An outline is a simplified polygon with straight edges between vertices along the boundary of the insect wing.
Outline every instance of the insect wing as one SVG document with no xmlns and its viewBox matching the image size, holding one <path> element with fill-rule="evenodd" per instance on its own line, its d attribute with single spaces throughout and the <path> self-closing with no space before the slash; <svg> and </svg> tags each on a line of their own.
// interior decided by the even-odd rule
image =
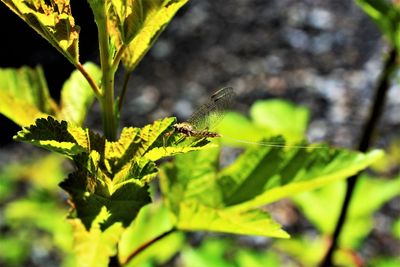
<svg viewBox="0 0 400 267">
<path fill-rule="evenodd" d="M 217 125 L 222 119 L 226 110 L 230 107 L 233 101 L 234 96 L 234 92 L 232 87 L 224 87 L 213 93 L 209 101 L 194 112 L 188 120 L 188 124 L 189 123 L 199 130 L 207 129 L 211 129 Z"/>
</svg>

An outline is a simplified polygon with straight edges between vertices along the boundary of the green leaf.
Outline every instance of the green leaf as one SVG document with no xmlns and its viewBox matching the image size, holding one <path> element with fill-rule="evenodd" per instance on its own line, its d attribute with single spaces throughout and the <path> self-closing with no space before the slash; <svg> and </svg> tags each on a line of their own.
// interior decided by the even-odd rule
<svg viewBox="0 0 400 267">
<path fill-rule="evenodd" d="M 66 222 L 65 217 L 66 207 L 60 207 L 50 199 L 42 200 L 44 199 L 30 197 L 9 203 L 4 210 L 4 219 L 5 223 L 17 229 L 22 228 L 28 229 L 29 228 L 35 228 L 45 232 L 51 235 L 53 243 L 60 249 L 64 251 L 68 251 L 72 248 L 71 230 L 70 225 Z"/>
<path fill-rule="evenodd" d="M 255 267 L 276 266 L 280 266 L 281 264 L 278 254 L 272 251 L 261 251 L 261 253 L 257 251 L 241 250 L 239 250 L 236 257 L 237 258 L 238 266 L 250 266 Z"/>
<path fill-rule="evenodd" d="M 31 187 L 43 190 L 44 189 L 51 191 L 58 190 L 58 184 L 64 176 L 64 171 L 62 168 L 62 163 L 64 159 L 61 156 L 53 154 L 49 155 L 40 155 L 40 157 L 28 158 L 27 160 L 23 160 L 9 164 L 3 168 L 0 173 L 0 200 L 8 195 L 5 193 L 3 194 L 1 189 L 3 184 L 13 187 L 13 183 L 20 182 L 29 182 Z"/>
<path fill-rule="evenodd" d="M 63 154 L 70 157 L 74 156 L 86 151 L 86 147 L 89 142 L 87 141 L 88 137 L 86 133 L 83 129 L 69 126 L 66 121 L 58 121 L 49 116 L 47 119 L 41 118 L 36 120 L 36 124 L 25 128 L 17 133 L 13 140 L 27 142 L 46 149 Z"/>
<path fill-rule="evenodd" d="M 221 231 L 244 234 L 252 234 L 279 237 L 287 237 L 287 234 L 280 230 L 277 224 L 273 222 L 267 214 L 261 215 L 254 210 L 264 205 L 303 191 L 312 190 L 337 180 L 344 179 L 360 171 L 368 166 L 383 154 L 379 151 L 374 151 L 367 154 L 363 154 L 345 150 L 338 150 L 318 147 L 313 149 L 295 148 L 285 150 L 280 147 L 271 148 L 265 147 L 248 149 L 230 165 L 221 170 L 218 162 L 219 154 L 218 149 L 191 153 L 177 156 L 174 164 L 167 164 L 163 166 L 160 178 L 162 192 L 171 210 L 177 218 L 177 225 L 180 229 L 191 230 L 200 230 Z M 273 143 L 280 139 L 272 139 Z"/>
<path fill-rule="evenodd" d="M 371 262 L 369 262 L 367 266 L 370 267 L 378 266 L 381 267 L 396 267 L 400 265 L 400 261 L 399 257 L 393 257 L 393 258 L 381 256 Z"/>
<path fill-rule="evenodd" d="M 120 138 L 117 142 L 106 142 L 106 157 L 116 166 L 120 167 L 129 162 L 133 159 L 145 156 L 146 153 L 154 147 L 162 146 L 162 141 L 164 134 L 171 126 L 175 122 L 175 118 L 166 118 L 164 119 L 158 120 L 151 124 L 145 126 L 141 129 L 131 127 L 123 129 Z"/>
<path fill-rule="evenodd" d="M 172 230 L 173 224 L 169 210 L 159 202 L 150 204 L 141 209 L 137 217 L 123 234 L 119 243 L 119 257 L 122 263 L 126 262 L 127 257 L 134 251 L 144 244 L 168 231 Z M 156 242 L 131 260 L 127 266 L 143 266 L 139 264 L 146 262 L 154 261 L 159 265 L 164 263 L 170 259 L 174 255 L 180 251 L 184 243 L 184 237 L 182 232 L 174 232 Z"/>
<path fill-rule="evenodd" d="M 233 112 L 227 112 L 223 120 L 218 126 L 218 131 L 222 136 L 223 143 L 232 146 L 250 147 L 259 145 L 264 146 L 281 146 L 286 144 L 279 142 L 259 142 L 263 139 L 269 139 L 276 136 L 283 136 L 288 146 L 298 143 L 304 139 L 306 131 L 309 114 L 306 108 L 296 106 L 289 102 L 281 100 L 261 100 L 252 105 L 250 112 L 250 120 L 241 114 Z"/>
<path fill-rule="evenodd" d="M 280 224 L 274 221 L 271 216 L 266 213 L 259 210 L 253 210 L 235 213 L 225 209 L 208 207 L 196 201 L 190 201 L 188 200 L 181 203 L 179 207 L 179 212 L 177 218 L 177 228 L 182 230 L 193 231 L 208 231 L 229 233 L 247 235 L 254 235 L 281 238 L 289 238 L 289 236 L 286 232 L 282 230 Z"/>
<path fill-rule="evenodd" d="M 393 224 L 393 229 L 392 231 L 394 236 L 399 240 L 400 240 L 400 218 L 397 218 L 395 222 Z"/>
<path fill-rule="evenodd" d="M 226 113 L 222 121 L 218 124 L 217 131 L 222 135 L 222 139 L 223 143 L 232 146 L 237 146 L 245 143 L 238 143 L 237 140 L 243 140 L 251 142 L 257 142 L 265 137 L 269 137 L 269 138 L 273 136 L 272 132 L 267 132 L 267 130 L 255 124 L 242 114 L 235 112 L 226 112 Z"/>
<path fill-rule="evenodd" d="M 41 67 L 33 68 L 23 67 L 19 69 L 0 69 L 0 113 L 1 113 L 16 123 L 21 126 L 26 126 L 32 124 L 38 117 L 46 117 L 50 114 L 55 114 L 57 107 L 54 101 L 51 99 L 43 72 Z"/>
<path fill-rule="evenodd" d="M 195 248 L 185 248 L 182 252 L 182 258 L 183 266 L 195 266 L 226 267 L 237 266 L 232 261 L 232 259 L 229 259 L 231 255 L 233 254 L 230 248 L 230 244 L 224 240 L 218 239 L 220 240 L 206 240 L 202 242 L 200 246 Z M 228 259 L 227 255 L 230 255 Z"/>
<path fill-rule="evenodd" d="M 82 125 L 86 117 L 88 110 L 92 104 L 95 97 L 95 95 L 92 89 L 87 81 L 79 71 L 75 70 L 70 77 L 64 84 L 61 93 L 61 107 L 60 114 L 63 119 L 78 126 Z M 83 66 L 87 72 L 91 75 L 95 81 L 100 81 L 101 77 L 101 70 L 96 64 L 88 62 Z"/>
<path fill-rule="evenodd" d="M 127 227 L 136 216 L 140 209 L 145 205 L 151 202 L 147 185 L 141 185 L 135 182 L 135 179 L 131 179 L 122 183 L 113 181 L 98 172 L 94 178 L 92 173 L 82 171 L 78 171 L 69 175 L 67 179 L 59 185 L 68 192 L 75 207 L 76 211 L 76 217 L 80 218 L 85 227 L 88 229 L 103 207 L 106 207 L 109 213 L 108 218 L 102 222 L 101 229 L 105 229 L 117 222 L 122 222 L 123 226 Z"/>
<path fill-rule="evenodd" d="M 250 111 L 250 115 L 253 122 L 258 126 L 266 129 L 273 134 L 271 136 L 283 135 L 288 142 L 298 142 L 304 139 L 304 136 L 308 122 L 309 116 L 308 110 L 304 107 L 299 107 L 283 100 L 270 100 L 268 101 L 258 101 L 253 104 Z"/>
<path fill-rule="evenodd" d="M 381 31 L 392 45 L 400 49 L 400 27 L 399 23 L 400 19 L 400 7 L 399 3 L 382 0 L 356 0 L 356 2 L 371 19 L 377 24 Z"/>
<path fill-rule="evenodd" d="M 26 262 L 29 257 L 29 241 L 25 238 L 18 236 L 9 236 L 3 233 L 0 237 L 0 243 L 5 249 L 0 250 L 0 262 L 6 263 L 10 266 L 23 266 L 24 262 Z"/>
<path fill-rule="evenodd" d="M 227 238 L 222 238 L 219 236 L 214 238 L 209 237 L 201 242 L 200 246 L 190 247 L 186 247 L 183 251 L 181 255 L 183 266 L 216 266 L 220 267 L 224 266 L 229 267 L 235 266 L 242 267 L 253 267 L 276 266 L 283 266 L 279 259 L 279 255 L 275 251 L 269 250 L 268 251 L 246 248 L 237 245 Z"/>
<path fill-rule="evenodd" d="M 215 148 L 202 151 L 176 156 L 175 159 L 174 164 L 164 164 L 161 169 L 160 176 L 160 185 L 164 196 L 170 208 L 175 214 L 179 213 L 180 204 L 187 200 L 196 200 L 206 206 L 213 207 L 223 206 L 221 194 L 217 185 L 216 175 L 218 168 L 217 162 L 219 155 L 219 150 Z"/>
<path fill-rule="evenodd" d="M 39 0 L 21 0 L 17 1 L 9 0 L 0 0 L 6 5 L 16 14 L 38 33 L 51 44 L 73 64 L 76 65 L 79 61 L 79 51 L 78 47 L 79 31 L 79 27 L 75 25 L 74 19 L 71 14 L 70 0 L 47 1 Z"/>
<path fill-rule="evenodd" d="M 373 215 L 384 203 L 397 196 L 400 196 L 400 176 L 395 179 L 390 180 L 376 179 L 366 176 L 361 176 L 357 184 L 349 209 L 346 221 L 340 241 L 340 247 L 356 249 L 373 229 Z M 341 202 L 337 199 L 343 199 L 345 194 L 345 182 L 340 182 L 320 189 L 315 191 L 303 193 L 294 197 L 295 202 L 297 203 L 307 218 L 316 226 L 318 230 L 327 235 L 332 235 L 336 221 L 339 215 L 341 207 Z M 365 201 L 365 196 L 368 196 L 368 202 Z"/>
<path fill-rule="evenodd" d="M 370 165 L 382 155 L 382 151 L 375 150 L 365 154 L 355 152 L 342 149 L 302 148 L 292 149 L 285 151 L 281 148 L 261 148 L 247 150 L 245 154 L 238 158 L 236 162 L 221 172 L 219 182 L 221 187 L 224 188 L 224 196 L 225 202 L 229 205 L 235 205 L 230 208 L 236 210 L 245 210 L 258 207 L 298 193 L 318 188 L 335 181 L 347 178 L 366 168 Z"/>
<path fill-rule="evenodd" d="M 104 231 L 101 230 L 102 223 L 107 220 L 109 215 L 106 208 L 102 208 L 100 213 L 96 217 L 91 226 L 90 230 L 86 230 L 83 224 L 79 220 L 75 219 L 70 221 L 74 228 L 74 249 L 76 253 L 78 266 L 86 267 L 90 266 L 103 267 L 101 266 L 108 267 L 110 257 L 116 255 L 117 251 L 117 244 L 123 231 L 123 227 L 119 222 L 112 225 Z"/>
<path fill-rule="evenodd" d="M 117 0 L 111 0 L 118 19 L 117 28 L 119 29 L 113 32 L 119 32 L 119 36 L 114 36 L 115 39 L 121 38 L 123 43 L 128 46 L 123 57 L 123 64 L 129 72 L 133 71 L 139 62 L 150 48 L 161 33 L 176 13 L 188 0 L 139 0 L 135 1 L 131 0 L 127 1 Z"/>
<path fill-rule="evenodd" d="M 274 240 L 273 248 L 279 251 L 283 251 L 287 255 L 295 259 L 302 266 L 317 266 L 320 260 L 326 252 L 326 240 L 319 236 L 315 236 L 301 235 L 301 236 L 290 238 L 292 239 L 284 239 Z M 334 258 L 336 264 L 337 260 L 336 254 Z M 349 266 L 347 265 L 334 265 L 337 266 Z"/>
<path fill-rule="evenodd" d="M 174 165 L 170 164 L 164 165 L 160 174 L 161 189 L 169 207 L 176 217 L 177 221 L 177 226 L 179 229 L 191 231 L 203 230 L 241 234 L 246 234 L 270 236 L 287 238 L 288 236 L 272 218 L 267 214 L 260 211 L 248 210 L 247 211 L 231 212 L 227 210 L 222 198 L 223 193 L 218 185 L 218 166 L 217 161 L 219 157 L 219 153 L 218 149 L 210 149 L 177 156 Z"/>
<path fill-rule="evenodd" d="M 105 153 L 106 158 L 110 167 L 114 172 L 122 169 L 127 164 L 131 164 L 133 160 L 137 160 L 141 158 L 150 161 L 155 161 L 165 157 L 202 149 L 210 142 L 203 138 L 192 138 L 183 136 L 182 134 L 171 131 L 172 125 L 176 122 L 176 118 L 165 118 L 157 121 L 145 126 L 141 129 L 131 127 L 123 129 L 119 140 L 115 142 L 106 142 Z"/>
</svg>

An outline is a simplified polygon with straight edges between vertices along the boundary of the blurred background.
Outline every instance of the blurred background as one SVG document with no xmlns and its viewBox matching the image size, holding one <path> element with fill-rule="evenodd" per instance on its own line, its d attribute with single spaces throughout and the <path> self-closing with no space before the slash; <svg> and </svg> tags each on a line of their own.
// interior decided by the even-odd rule
<svg viewBox="0 0 400 267">
<path fill-rule="evenodd" d="M 230 0 L 191 0 L 179 12 L 131 76 L 122 114 L 122 126 L 141 126 L 156 119 L 173 115 L 185 121 L 199 105 L 205 102 L 214 90 L 223 86 L 233 86 L 237 95 L 233 109 L 247 114 L 249 108 L 256 100 L 282 98 L 308 108 L 311 116 L 307 135 L 311 141 L 324 141 L 338 146 L 351 147 L 357 142 L 362 123 L 370 107 L 375 83 L 380 73 L 384 54 L 387 48 L 376 26 L 353 1 L 345 0 L 326 1 L 318 0 Z M 0 68 L 42 65 L 53 97 L 59 99 L 60 88 L 73 70 L 73 66 L 21 20 L 4 6 L 0 4 L 1 35 Z M 81 62 L 92 61 L 98 63 L 97 35 L 92 14 L 86 1 L 71 0 L 72 10 L 77 24 L 81 26 L 80 49 Z M 388 149 L 399 138 L 400 126 L 400 90 L 397 75 L 391 88 L 376 142 L 381 147 Z M 20 128 L 0 114 L 0 170 L 20 158 L 26 158 L 26 151 L 38 152 L 30 146 L 12 143 L 12 137 Z M 30 244 L 26 244 L 26 266 L 58 266 L 59 253 L 48 244 L 39 250 L 32 249 Z M 374 253 L 392 256 L 400 252 L 399 240 L 387 237 L 386 233 L 376 236 L 370 236 Z M 400 202 L 398 197 L 385 204 L 377 216 L 382 231 L 388 231 L 387 223 L 400 214 Z M 88 126 L 101 130 L 99 106 L 95 104 L 87 122 Z M 238 242 L 254 248 L 264 246 L 271 241 L 263 239 L 240 237 Z M 298 223 L 292 229 L 311 229 L 312 225 L 300 214 L 296 214 Z M 12 231 L 2 218 L 4 212 L 0 211 L 0 234 L 8 235 Z M 17 195 L 27 193 L 29 185 L 22 180 L 15 186 Z M 117 74 L 116 89 L 122 85 L 123 71 Z M 1 210 L 17 196 L 8 197 L 0 206 Z M 194 244 L 203 234 L 192 236 Z M 59 191 L 55 182 L 48 187 Z M 17 175 L 30 173 L 29 168 Z"/>
</svg>

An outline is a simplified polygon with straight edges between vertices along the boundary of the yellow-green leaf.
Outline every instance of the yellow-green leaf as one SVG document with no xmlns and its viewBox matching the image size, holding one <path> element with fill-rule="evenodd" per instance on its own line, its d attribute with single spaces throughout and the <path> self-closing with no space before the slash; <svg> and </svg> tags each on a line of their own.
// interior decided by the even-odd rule
<svg viewBox="0 0 400 267">
<path fill-rule="evenodd" d="M 50 96 L 43 72 L 42 67 L 31 68 L 27 67 L 23 67 L 19 69 L 0 69 L 0 113 L 1 113 L 16 123 L 21 126 L 26 126 L 32 124 L 37 118 L 46 117 L 49 115 L 55 114 L 57 107 L 55 103 Z"/>
<path fill-rule="evenodd" d="M 262 206 L 300 192 L 308 191 L 338 180 L 344 179 L 366 168 L 382 155 L 382 151 L 374 151 L 364 154 L 346 150 L 333 149 L 321 147 L 312 149 L 312 147 L 306 149 L 301 147 L 286 149 L 282 147 L 255 147 L 248 149 L 231 164 L 222 168 L 219 164 L 219 149 L 205 150 L 177 156 L 174 163 L 169 163 L 164 165 L 160 174 L 160 180 L 161 190 L 170 210 L 176 215 L 178 228 L 188 230 L 199 230 L 220 231 L 244 234 L 286 237 L 279 227 L 271 220 L 267 214 L 255 213 Z"/>
<path fill-rule="evenodd" d="M 263 159 L 257 166 L 240 179 L 240 168 L 235 170 L 229 167 L 221 173 L 221 178 L 220 183 L 226 188 L 234 181 L 235 185 L 231 184 L 230 190 L 224 191 L 226 200 L 235 205 L 230 207 L 231 210 L 242 211 L 255 208 L 301 192 L 309 191 L 339 180 L 345 179 L 361 171 L 366 168 L 383 155 L 383 151 L 375 150 L 365 154 L 343 150 L 330 150 L 314 149 L 316 150 L 303 153 L 303 151 L 277 156 L 273 150 L 262 157 Z M 243 171 L 250 167 L 248 160 L 242 158 L 238 161 L 247 161 L 241 170 Z M 269 164 L 277 164 L 279 165 L 267 167 L 268 159 L 272 160 L 273 158 L 282 162 L 269 161 Z M 261 179 L 264 177 L 265 182 L 255 182 L 255 178 Z M 246 200 L 240 203 L 239 199 Z M 256 190 L 260 191 L 255 194 Z"/>
<path fill-rule="evenodd" d="M 133 71 L 136 66 L 153 44 L 157 38 L 167 25 L 176 13 L 189 0 L 141 0 L 131 1 L 113 0 L 112 2 L 116 13 L 119 19 L 119 23 L 118 27 L 120 32 L 121 37 L 117 36 L 113 38 L 122 38 L 122 41 L 128 46 L 123 57 L 123 64 L 129 72 Z"/>
<path fill-rule="evenodd" d="M 218 209 L 205 206 L 195 201 L 185 201 L 180 204 L 177 227 L 179 229 L 191 231 L 209 231 L 231 233 L 236 234 L 253 235 L 283 238 L 288 238 L 289 236 L 286 232 L 282 230 L 280 225 L 272 219 L 272 217 L 268 214 L 259 210 L 252 210 L 240 213 L 236 213 L 225 209 Z"/>
<path fill-rule="evenodd" d="M 72 17 L 71 10 L 70 1 L 68 0 L 45 1 L 41 0 L 0 0 L 5 4 L 39 34 L 49 42 L 74 65 L 79 62 L 78 37 L 79 39 L 79 27 L 75 25 L 74 17 Z"/>
<path fill-rule="evenodd" d="M 60 117 L 65 120 L 76 125 L 81 126 L 85 120 L 88 110 L 92 104 L 95 97 L 94 92 L 87 81 L 79 71 L 75 70 L 70 77 L 64 84 L 61 93 L 61 104 Z M 99 82 L 101 78 L 101 71 L 99 67 L 93 63 L 89 62 L 83 65 L 85 69 L 91 76 L 94 80 Z"/>
<path fill-rule="evenodd" d="M 70 221 L 74 229 L 74 249 L 76 253 L 78 266 L 83 267 L 90 267 L 94 266 L 99 267 L 107 267 L 109 263 L 109 258 L 117 253 L 117 244 L 123 231 L 122 223 L 116 223 L 114 224 L 104 231 L 101 230 L 101 224 L 110 216 L 105 207 L 103 207 L 92 224 L 89 230 L 86 230 L 80 220 L 76 219 Z"/>
</svg>

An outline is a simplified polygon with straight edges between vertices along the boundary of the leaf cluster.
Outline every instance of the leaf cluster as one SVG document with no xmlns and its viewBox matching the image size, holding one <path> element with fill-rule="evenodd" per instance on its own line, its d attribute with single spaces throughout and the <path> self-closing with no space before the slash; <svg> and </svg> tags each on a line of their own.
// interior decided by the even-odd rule
<svg viewBox="0 0 400 267">
<path fill-rule="evenodd" d="M 163 157 L 198 149 L 207 142 L 193 142 L 189 145 L 184 143 L 176 146 L 172 139 L 178 135 L 176 133 L 171 140 L 165 140 L 165 133 L 171 130 L 171 125 L 175 122 L 175 118 L 168 118 L 157 121 L 140 129 L 132 127 L 124 128 L 118 141 L 111 142 L 90 130 L 71 125 L 64 121 L 58 121 L 51 117 L 37 119 L 35 124 L 25 128 L 15 136 L 15 140 L 27 142 L 63 155 L 69 158 L 73 161 L 76 168 L 60 185 L 70 196 L 76 213 L 72 216 L 79 218 L 88 230 L 104 206 L 110 215 L 107 220 L 102 222 L 102 230 L 110 226 L 115 222 L 122 222 L 124 227 L 128 226 L 135 217 L 140 209 L 151 201 L 148 189 L 148 184 L 158 173 L 155 161 Z"/>
</svg>

